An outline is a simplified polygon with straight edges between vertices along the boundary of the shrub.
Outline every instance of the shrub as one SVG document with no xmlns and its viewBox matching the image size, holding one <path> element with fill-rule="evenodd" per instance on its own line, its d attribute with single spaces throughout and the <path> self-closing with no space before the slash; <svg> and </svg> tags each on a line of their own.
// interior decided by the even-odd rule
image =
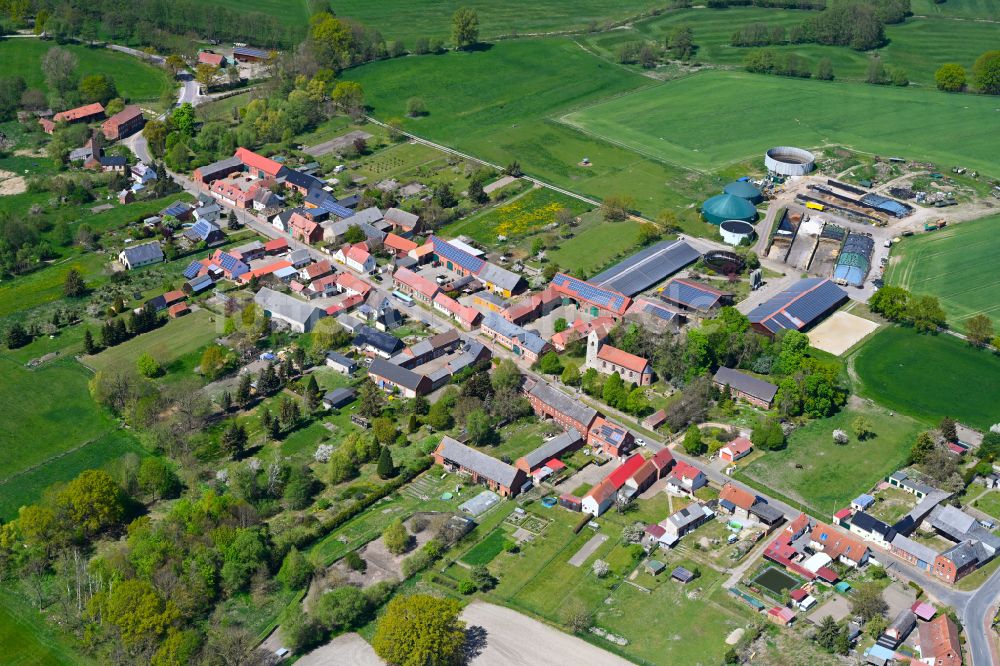
<svg viewBox="0 0 1000 666">
<path fill-rule="evenodd" d="M 477 588 L 475 584 L 470 581 L 461 581 L 458 586 L 458 590 L 461 594 L 466 595 L 470 595 L 476 592 Z"/>
</svg>

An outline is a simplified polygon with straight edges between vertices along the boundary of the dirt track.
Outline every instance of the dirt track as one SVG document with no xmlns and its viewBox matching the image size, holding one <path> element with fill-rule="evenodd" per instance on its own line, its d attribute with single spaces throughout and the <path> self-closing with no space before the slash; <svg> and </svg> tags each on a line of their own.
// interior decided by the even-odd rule
<svg viewBox="0 0 1000 666">
<path fill-rule="evenodd" d="M 296 662 L 300 666 L 326 666 L 341 665 L 362 666 L 384 666 L 384 662 L 377 656 L 371 646 L 357 633 L 347 633 L 339 636 L 329 643 L 310 652 Z"/>
<path fill-rule="evenodd" d="M 482 602 L 472 602 L 464 611 L 461 617 L 469 627 L 482 627 L 486 632 L 484 649 L 468 662 L 471 666 L 522 666 L 527 663 L 536 666 L 564 666 L 569 663 L 575 666 L 627 666 L 630 662 L 583 641 L 510 609 Z"/>
</svg>

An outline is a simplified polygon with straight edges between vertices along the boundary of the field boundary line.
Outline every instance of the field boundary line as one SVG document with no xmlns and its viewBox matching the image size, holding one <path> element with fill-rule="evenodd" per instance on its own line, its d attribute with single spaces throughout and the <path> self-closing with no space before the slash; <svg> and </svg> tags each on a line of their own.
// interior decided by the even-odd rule
<svg viewBox="0 0 1000 666">
<path fill-rule="evenodd" d="M 0 486 L 5 485 L 12 481 L 51 463 L 52 462 L 68 455 L 76 452 L 90 445 L 115 431 L 117 429 L 112 429 L 101 433 L 97 436 L 74 447 L 63 451 L 42 461 L 2 479 L 0 479 Z"/>
</svg>

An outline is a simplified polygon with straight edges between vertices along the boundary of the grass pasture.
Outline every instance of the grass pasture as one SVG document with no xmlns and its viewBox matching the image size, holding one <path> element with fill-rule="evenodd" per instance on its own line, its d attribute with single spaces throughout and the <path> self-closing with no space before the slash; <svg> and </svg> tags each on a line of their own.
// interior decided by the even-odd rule
<svg viewBox="0 0 1000 666">
<path fill-rule="evenodd" d="M 814 515 L 828 515 L 849 504 L 854 497 L 870 489 L 879 479 L 895 470 L 905 459 L 912 443 L 921 428 L 918 422 L 906 416 L 873 406 L 846 408 L 831 418 L 815 420 L 790 434 L 786 449 L 769 452 L 742 468 L 737 477 L 766 487 L 812 508 Z M 847 445 L 836 445 L 832 439 L 832 431 L 839 428 L 850 434 L 852 420 L 861 414 L 871 422 L 876 437 L 860 443 L 853 435 Z"/>
<path fill-rule="evenodd" d="M 56 666 L 87 665 L 96 663 L 88 657 L 70 647 L 64 637 L 55 633 L 37 610 L 29 606 L 26 599 L 4 590 L 0 595 L 0 643 L 4 650 L 3 662 L 12 666 Z"/>
<path fill-rule="evenodd" d="M 443 235 L 450 237 L 464 234 L 490 247 L 498 242 L 498 236 L 505 236 L 509 239 L 515 239 L 541 230 L 554 222 L 556 212 L 564 208 L 578 215 L 588 210 L 588 206 L 575 199 L 546 188 L 536 188 L 528 191 L 522 195 L 475 215 L 451 224 L 442 231 Z"/>
<path fill-rule="evenodd" d="M 93 74 L 108 73 L 114 78 L 119 93 L 130 101 L 158 101 L 163 91 L 171 88 L 173 84 L 167 71 L 146 64 L 137 58 L 121 53 L 102 48 L 93 48 L 76 45 L 59 45 L 69 51 L 78 59 L 78 71 L 80 78 Z M 14 72 L 23 77 L 28 87 L 46 90 L 45 80 L 41 68 L 41 60 L 47 51 L 56 46 L 55 42 L 26 38 L 0 40 L 0 60 L 8 71 Z"/>
<path fill-rule="evenodd" d="M 948 0 L 942 4 L 933 0 L 912 0 L 911 7 L 914 14 L 920 16 L 933 16 L 975 19 L 983 19 L 1000 20 L 1000 5 L 992 0 Z"/>
<path fill-rule="evenodd" d="M 84 363 L 98 371 L 107 370 L 111 368 L 134 368 L 136 359 L 143 353 L 149 352 L 169 372 L 170 364 L 184 356 L 192 353 L 211 343 L 221 332 L 212 320 L 214 315 L 206 310 L 198 310 L 184 317 L 169 321 L 158 329 L 132 339 L 114 347 L 102 351 L 95 355 L 84 358 Z"/>
<path fill-rule="evenodd" d="M 894 256 L 886 277 L 888 283 L 901 286 L 916 294 L 937 296 L 948 317 L 948 324 L 958 330 L 964 330 L 965 321 L 976 314 L 984 314 L 992 319 L 996 328 L 1000 331 L 1000 301 L 996 298 L 1000 284 L 1000 277 L 990 267 L 995 264 L 1000 247 L 1000 215 L 971 222 L 967 222 L 930 233 L 922 234 L 903 240 L 893 252 Z"/>
<path fill-rule="evenodd" d="M 962 340 L 949 335 L 921 335 L 902 327 L 889 327 L 872 336 L 854 356 L 854 367 L 861 382 L 861 393 L 899 412 L 936 423 L 944 416 L 950 416 L 972 427 L 985 430 L 1000 420 L 1000 404 L 997 400 L 997 388 L 1000 384 L 1000 356 L 985 350 L 972 348 Z"/>
<path fill-rule="evenodd" d="M 269 16 L 275 17 L 287 25 L 304 29 L 308 22 L 309 15 L 306 0 L 216 0 L 216 5 L 239 12 L 257 12 Z M 337 14 L 341 13 L 338 5 Z"/>
<path fill-rule="evenodd" d="M 504 548 L 508 540 L 505 532 L 502 528 L 498 527 L 484 539 L 466 553 L 460 560 L 472 566 L 485 565 L 492 561 Z"/>
<path fill-rule="evenodd" d="M 450 39 L 451 17 L 459 7 L 469 7 L 477 11 L 480 23 L 480 36 L 484 39 L 504 35 L 519 34 L 532 34 L 584 29 L 593 24 L 602 25 L 609 21 L 619 21 L 648 10 L 658 4 L 647 0 L 620 0 L 610 3 L 599 0 L 579 0 L 569 3 L 552 0 L 511 0 L 501 3 L 484 0 L 429 0 L 422 2 L 403 0 L 384 0 L 378 3 L 362 0 L 344 0 L 335 4 L 338 15 L 354 19 L 380 30 L 387 40 L 400 39 L 411 49 L 417 37 Z M 254 0 L 253 5 L 277 4 L 282 0 Z M 239 0 L 227 0 L 227 4 L 236 4 Z"/>
<path fill-rule="evenodd" d="M 993 123 L 996 103 L 987 97 L 947 95 L 943 93 L 754 75 L 740 72 L 709 71 L 622 96 L 562 116 L 562 121 L 594 136 L 652 158 L 703 170 L 719 169 L 728 163 L 761 155 L 766 148 L 776 145 L 820 146 L 834 143 L 863 151 L 938 161 L 945 164 L 966 163 L 988 171 L 995 168 L 993 157 L 1000 148 L 1000 136 L 985 135 L 981 129 Z M 941 126 L 949 126 L 949 132 L 940 132 Z"/>
</svg>

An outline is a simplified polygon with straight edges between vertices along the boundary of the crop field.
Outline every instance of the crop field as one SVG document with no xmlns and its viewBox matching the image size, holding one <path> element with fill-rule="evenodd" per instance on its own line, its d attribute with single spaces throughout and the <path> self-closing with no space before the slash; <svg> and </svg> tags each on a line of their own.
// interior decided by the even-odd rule
<svg viewBox="0 0 1000 666">
<path fill-rule="evenodd" d="M 130 101 L 157 101 L 162 93 L 173 85 L 166 71 L 146 64 L 134 57 L 102 48 L 92 48 L 74 45 L 62 45 L 59 47 L 69 50 L 79 61 L 78 73 L 81 78 L 92 74 L 107 73 L 112 75 L 120 94 Z M 0 59 L 8 71 L 15 71 L 23 77 L 28 86 L 45 90 L 46 86 L 41 67 L 41 59 L 48 50 L 56 46 L 54 42 L 26 38 L 0 40 Z"/>
<path fill-rule="evenodd" d="M 244 12 L 250 11 L 276 17 L 282 22 L 291 26 L 300 26 L 304 29 L 308 22 L 309 15 L 306 0 L 216 0 L 216 4 L 232 10 Z M 338 4 L 337 11 L 338 15 L 342 13 Z"/>
<path fill-rule="evenodd" d="M 854 366 L 862 385 L 860 389 L 863 394 L 890 408 L 935 423 L 947 415 L 976 429 L 986 429 L 1000 420 L 1000 403 L 997 399 L 997 388 L 1000 384 L 1000 356 L 985 350 L 972 348 L 962 340 L 949 335 L 921 335 L 902 327 L 888 327 L 870 338 L 854 356 Z"/>
<path fill-rule="evenodd" d="M 881 478 L 894 470 L 904 461 L 921 426 L 917 421 L 897 413 L 890 415 L 889 410 L 873 406 L 846 408 L 831 418 L 815 420 L 790 434 L 786 449 L 766 453 L 738 472 L 738 477 L 771 489 L 811 508 L 816 515 L 828 515 L 846 505 L 859 494 L 866 491 Z M 852 435 L 851 422 L 860 415 L 868 419 L 876 435 L 861 443 Z M 845 445 L 834 444 L 831 433 L 838 428 L 848 433 L 851 440 Z M 856 463 L 862 459 L 870 462 L 862 467 Z"/>
<path fill-rule="evenodd" d="M 214 316 L 209 310 L 200 310 L 168 322 L 156 330 L 143 334 L 116 346 L 102 351 L 95 355 L 84 358 L 84 364 L 98 371 L 114 368 L 130 369 L 134 368 L 136 359 L 143 353 L 148 353 L 163 366 L 167 367 L 175 360 L 194 352 L 211 343 L 217 336 L 221 335 L 221 323 L 212 321 Z"/>
<path fill-rule="evenodd" d="M 674 27 L 683 25 L 691 27 L 697 50 L 696 61 L 731 66 L 742 67 L 743 58 L 752 48 L 730 46 L 732 33 L 743 25 L 758 23 L 789 28 L 802 22 L 811 12 L 747 7 L 733 7 L 722 10 L 691 9 L 666 12 L 658 16 L 633 23 L 625 28 L 578 37 L 582 44 L 607 59 L 616 60 L 621 46 L 626 43 L 645 40 L 662 43 Z M 902 24 L 886 26 L 888 44 L 877 51 L 886 64 L 904 68 L 912 82 L 934 87 L 934 71 L 944 62 L 958 62 L 969 68 L 979 55 L 992 48 L 995 43 L 995 25 L 983 22 L 944 20 L 940 18 L 911 18 Z M 802 57 L 814 71 L 821 58 L 829 58 L 836 78 L 862 81 L 865 77 L 870 55 L 847 48 L 814 44 L 789 44 L 769 47 L 780 53 L 793 53 Z"/>
<path fill-rule="evenodd" d="M 726 164 L 762 153 L 765 148 L 776 145 L 819 146 L 834 143 L 866 152 L 881 153 L 942 162 L 968 164 L 988 171 L 996 167 L 992 157 L 1000 148 L 1000 137 L 981 132 L 992 123 L 996 102 L 985 97 L 948 95 L 936 92 L 794 79 L 733 72 L 710 71 L 623 96 L 563 116 L 562 121 L 593 135 L 654 158 L 703 170 L 719 169 Z M 939 131 L 946 124 L 949 132 Z"/>
<path fill-rule="evenodd" d="M 350 70 L 344 77 L 361 83 L 375 115 L 382 119 L 404 117 L 408 98 L 418 97 L 424 100 L 429 115 L 402 120 L 406 130 L 502 165 L 517 159 L 525 172 L 598 199 L 614 194 L 631 194 L 639 210 L 654 216 L 667 206 L 682 207 L 690 203 L 690 197 L 702 191 L 689 172 L 597 139 L 550 120 L 552 114 L 564 114 L 579 106 L 654 84 L 652 80 L 595 57 L 567 38 L 556 38 L 525 41 L 502 41 L 483 51 L 396 59 L 377 62 Z M 590 167 L 582 164 L 583 158 L 590 159 Z"/>
<path fill-rule="evenodd" d="M 1000 331 L 1000 301 L 996 298 L 1000 287 L 1000 276 L 992 268 L 1000 249 L 1000 215 L 971 222 L 967 222 L 930 233 L 926 233 L 905 239 L 897 246 L 886 279 L 888 283 L 901 286 L 916 294 L 937 296 L 947 315 L 949 326 L 964 331 L 966 321 L 974 315 L 984 314 L 992 319 L 996 328 Z"/>
<path fill-rule="evenodd" d="M 555 221 L 555 214 L 561 209 L 569 209 L 575 216 L 585 212 L 589 207 L 581 201 L 545 188 L 534 188 L 524 194 L 483 212 L 449 225 L 443 232 L 445 236 L 465 235 L 486 245 L 494 245 L 498 240 L 498 235 L 514 239 L 539 231 Z"/>
<path fill-rule="evenodd" d="M 915 15 L 989 19 L 1000 20 L 1000 5 L 993 0 L 949 0 L 943 4 L 932 0 L 912 0 L 911 5 L 912 10 Z"/>
<path fill-rule="evenodd" d="M 645 0 L 617 0 L 613 2 L 598 0 L 579 0 L 569 3 L 556 0 L 511 0 L 501 3 L 484 0 L 427 0 L 418 3 L 406 0 L 386 0 L 376 3 L 366 0 L 344 0 L 335 4 L 337 15 L 355 19 L 371 27 L 377 27 L 387 39 L 401 39 L 411 49 L 415 40 L 422 37 L 450 40 L 451 16 L 460 7 L 471 7 L 477 11 L 480 22 L 480 37 L 485 39 L 502 35 L 542 33 L 584 29 L 593 24 L 601 25 L 610 20 L 622 20 L 661 4 Z M 281 0 L 254 0 L 254 5 L 267 5 Z"/>
</svg>

